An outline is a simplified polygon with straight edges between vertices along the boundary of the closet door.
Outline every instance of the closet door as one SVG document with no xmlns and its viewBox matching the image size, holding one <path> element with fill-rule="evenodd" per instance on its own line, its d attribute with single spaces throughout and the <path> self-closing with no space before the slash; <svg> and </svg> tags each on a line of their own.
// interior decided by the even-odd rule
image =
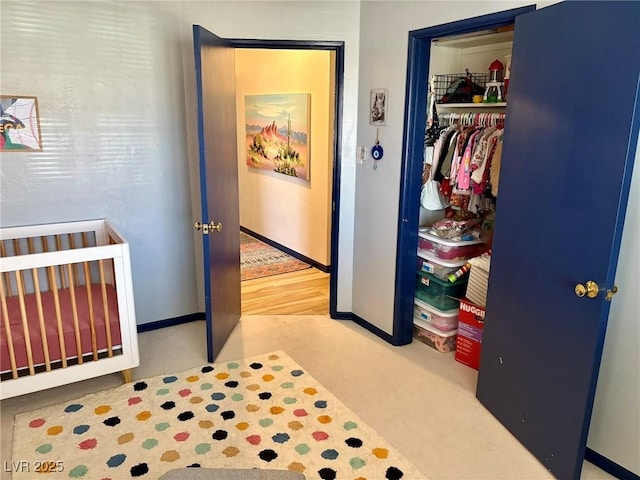
<svg viewBox="0 0 640 480">
<path fill-rule="evenodd" d="M 496 221 L 483 348 L 477 388 L 477 398 L 558 478 L 580 478 L 610 304 L 606 294 L 613 286 L 640 121 L 637 96 L 640 65 L 639 2 L 564 2 L 517 17 Z M 637 289 L 637 285 L 617 285 L 621 289 Z"/>
</svg>

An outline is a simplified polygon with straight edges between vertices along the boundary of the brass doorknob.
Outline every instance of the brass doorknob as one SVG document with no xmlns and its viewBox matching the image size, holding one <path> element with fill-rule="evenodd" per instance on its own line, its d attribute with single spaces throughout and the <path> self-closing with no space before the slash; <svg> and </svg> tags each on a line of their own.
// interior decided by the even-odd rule
<svg viewBox="0 0 640 480">
<path fill-rule="evenodd" d="M 599 292 L 599 288 L 598 284 L 592 281 L 587 281 L 586 284 L 577 284 L 575 287 L 575 292 L 578 297 L 584 297 L 585 295 L 590 298 L 595 298 Z"/>
<path fill-rule="evenodd" d="M 215 223 L 212 220 L 209 224 L 209 228 L 210 230 L 214 230 L 218 232 L 221 232 L 222 228 L 222 226 L 221 222 Z"/>
</svg>

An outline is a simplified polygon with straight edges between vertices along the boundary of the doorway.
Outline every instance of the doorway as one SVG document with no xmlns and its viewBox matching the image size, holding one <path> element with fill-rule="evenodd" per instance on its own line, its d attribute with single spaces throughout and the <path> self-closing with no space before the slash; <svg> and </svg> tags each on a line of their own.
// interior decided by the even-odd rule
<svg viewBox="0 0 640 480">
<path fill-rule="evenodd" d="M 291 92 L 306 92 L 309 97 L 309 130 L 308 157 L 309 179 L 288 176 L 268 170 L 247 167 L 245 155 L 239 150 L 240 224 L 243 231 L 311 265 L 310 269 L 242 282 L 243 298 L 242 314 L 332 314 L 337 311 L 337 245 L 338 231 L 340 152 L 344 42 L 248 40 L 230 40 L 236 51 L 238 136 L 245 139 L 245 96 Z"/>
</svg>

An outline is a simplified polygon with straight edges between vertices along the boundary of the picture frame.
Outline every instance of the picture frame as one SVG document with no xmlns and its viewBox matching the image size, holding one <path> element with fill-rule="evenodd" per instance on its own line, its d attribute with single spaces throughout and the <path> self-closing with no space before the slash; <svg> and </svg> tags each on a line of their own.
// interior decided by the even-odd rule
<svg viewBox="0 0 640 480">
<path fill-rule="evenodd" d="M 272 94 L 246 95 L 245 100 L 244 118 L 245 128 L 246 161 L 247 167 L 268 170 L 281 174 L 307 181 L 310 181 L 310 115 L 311 93 L 274 93 Z"/>
<path fill-rule="evenodd" d="M 0 126 L 0 151 L 5 152 L 35 152 L 42 151 L 42 144 L 37 96 L 13 95 L 0 95 L 0 115 L 2 119 Z"/>
<path fill-rule="evenodd" d="M 384 88 L 380 88 L 376 89 L 372 89 L 370 93 L 370 125 L 381 126 L 387 124 L 388 98 L 388 89 Z"/>
</svg>

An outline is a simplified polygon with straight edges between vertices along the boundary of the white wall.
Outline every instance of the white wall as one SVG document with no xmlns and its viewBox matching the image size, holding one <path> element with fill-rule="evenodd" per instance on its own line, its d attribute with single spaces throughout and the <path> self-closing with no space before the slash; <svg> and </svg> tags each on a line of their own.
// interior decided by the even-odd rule
<svg viewBox="0 0 640 480">
<path fill-rule="evenodd" d="M 331 178 L 333 163 L 333 126 L 330 122 L 334 99 L 331 77 L 331 63 L 335 56 L 329 51 L 262 49 L 236 49 L 236 78 L 239 188 L 240 192 L 240 225 L 281 244 L 323 265 L 330 265 L 330 232 Z M 309 124 L 309 142 L 310 176 L 309 180 L 287 176 L 268 170 L 247 166 L 247 142 L 245 132 L 245 96 L 268 93 L 310 93 Z"/>
<path fill-rule="evenodd" d="M 353 233 L 355 166 L 354 160 L 359 36 L 359 4 L 354 2 L 271 2 L 109 1 L 43 1 L 0 2 L 2 20 L 0 76 L 1 93 L 38 96 L 44 152 L 36 153 L 3 153 L 0 159 L 0 225 L 6 226 L 108 217 L 130 241 L 137 323 L 145 323 L 203 311 L 201 280 L 201 237 L 193 232 L 193 221 L 200 219 L 197 174 L 197 142 L 191 25 L 197 23 L 220 35 L 230 37 L 312 40 L 341 40 L 346 42 L 340 216 L 338 310 L 351 311 L 351 256 Z"/>
<path fill-rule="evenodd" d="M 185 106 L 179 29 L 173 4 L 150 2 L 43 2 L 2 2 L 0 82 L 2 94 L 38 96 L 43 149 L 40 153 L 3 153 L 0 160 L 1 186 L 1 226 L 8 226 L 78 220 L 108 217 L 130 242 L 137 320 L 142 323 L 198 312 L 191 223 L 191 209 L 184 128 Z"/>
<path fill-rule="evenodd" d="M 640 277 L 640 142 L 637 149 L 630 194 L 616 276 L 616 283 L 619 287 L 619 291 L 614 297 L 612 301 L 588 442 L 589 447 L 640 476 L 640 376 L 638 371 L 640 364 L 640 324 L 638 312 L 638 304 Z"/>
</svg>

